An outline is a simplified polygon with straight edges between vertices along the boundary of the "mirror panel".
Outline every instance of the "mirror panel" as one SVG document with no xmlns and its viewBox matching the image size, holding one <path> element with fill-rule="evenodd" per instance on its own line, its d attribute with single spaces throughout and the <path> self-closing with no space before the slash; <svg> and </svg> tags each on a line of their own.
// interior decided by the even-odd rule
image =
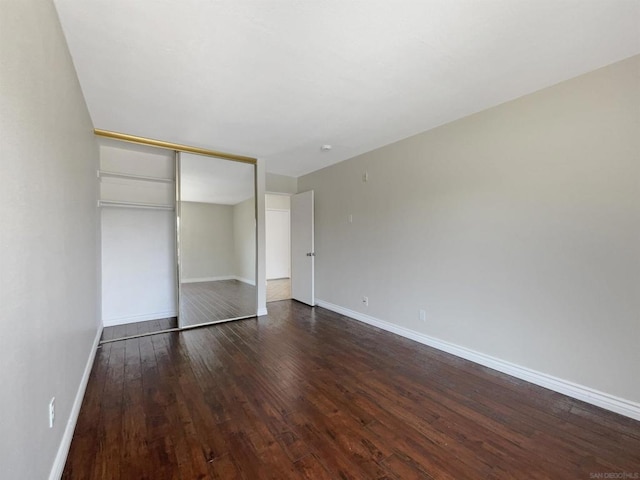
<svg viewBox="0 0 640 480">
<path fill-rule="evenodd" d="M 177 211 L 179 283 L 179 326 L 183 328 L 255 316 L 257 311 L 256 270 L 256 226 L 255 165 L 186 153 L 179 153 L 177 175 L 179 181 Z"/>
</svg>

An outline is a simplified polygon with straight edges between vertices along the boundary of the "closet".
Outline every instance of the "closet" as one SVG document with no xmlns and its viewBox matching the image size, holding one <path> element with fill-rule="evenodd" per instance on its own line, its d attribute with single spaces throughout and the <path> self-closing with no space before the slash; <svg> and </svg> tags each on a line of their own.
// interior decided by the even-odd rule
<svg viewBox="0 0 640 480">
<path fill-rule="evenodd" d="M 188 153 L 175 148 L 153 146 L 99 137 L 101 165 L 96 177 L 100 185 L 98 204 L 101 214 L 101 285 L 103 336 L 104 341 L 255 316 L 257 311 L 257 272 L 256 169 L 255 160 L 242 157 L 235 161 L 204 154 Z"/>
</svg>

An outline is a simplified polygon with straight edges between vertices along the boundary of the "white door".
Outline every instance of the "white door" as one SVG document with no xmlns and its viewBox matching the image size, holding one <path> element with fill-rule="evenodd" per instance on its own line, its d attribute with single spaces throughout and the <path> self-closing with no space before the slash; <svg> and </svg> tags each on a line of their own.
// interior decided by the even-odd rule
<svg viewBox="0 0 640 480">
<path fill-rule="evenodd" d="M 311 306 L 315 306 L 314 287 L 314 191 L 309 191 L 291 196 L 291 286 L 292 298 Z"/>
<path fill-rule="evenodd" d="M 290 226 L 290 212 L 287 210 L 266 210 L 266 280 L 275 279 L 290 278 L 291 272 Z"/>
</svg>

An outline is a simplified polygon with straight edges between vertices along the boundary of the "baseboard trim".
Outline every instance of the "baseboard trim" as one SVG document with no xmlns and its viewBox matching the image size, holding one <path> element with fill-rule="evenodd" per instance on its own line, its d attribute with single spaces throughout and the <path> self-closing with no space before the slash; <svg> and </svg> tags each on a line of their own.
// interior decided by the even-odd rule
<svg viewBox="0 0 640 480">
<path fill-rule="evenodd" d="M 254 286 L 255 286 L 255 281 L 251 279 L 234 275 L 230 275 L 228 276 L 208 277 L 194 278 L 182 279 L 181 283 L 189 283 L 210 282 L 214 281 L 235 280 Z"/>
<path fill-rule="evenodd" d="M 585 402 L 640 421 L 640 403 L 635 402 L 618 397 L 578 384 L 534 370 L 454 344 L 450 343 L 392 323 L 321 300 L 316 299 L 317 305 L 321 307 L 404 337 L 501 372 Z"/>
<path fill-rule="evenodd" d="M 108 327 L 144 321 L 154 320 L 175 317 L 177 316 L 177 312 L 174 310 L 172 311 L 168 311 L 137 315 L 122 317 L 112 318 L 103 320 L 104 327 Z"/>
<path fill-rule="evenodd" d="M 233 275 L 226 275 L 228 276 L 205 277 L 192 278 L 182 279 L 180 283 L 192 283 L 209 282 L 214 281 L 233 280 L 238 278 Z"/>
<path fill-rule="evenodd" d="M 79 415 L 84 396 L 99 344 L 102 333 L 103 327 L 99 326 L 81 379 L 61 441 L 49 476 L 49 480 L 60 480 L 62 476 L 67 458 L 70 448 L 74 432 Z"/>
<path fill-rule="evenodd" d="M 267 308 L 265 307 L 263 308 L 258 309 L 257 314 L 257 316 L 264 316 L 268 315 Z"/>
</svg>

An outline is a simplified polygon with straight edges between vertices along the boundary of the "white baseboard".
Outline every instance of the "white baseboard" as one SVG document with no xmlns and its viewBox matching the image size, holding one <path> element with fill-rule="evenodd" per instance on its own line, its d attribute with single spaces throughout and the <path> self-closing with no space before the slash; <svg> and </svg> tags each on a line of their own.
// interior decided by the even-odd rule
<svg viewBox="0 0 640 480">
<path fill-rule="evenodd" d="M 232 277 L 236 280 L 250 285 L 255 286 L 256 284 L 254 279 L 244 278 L 245 277 L 234 276 L 236 277 Z"/>
<path fill-rule="evenodd" d="M 181 283 L 192 283 L 207 282 L 229 280 L 236 280 L 250 285 L 255 286 L 255 280 L 234 275 L 228 275 L 230 276 L 206 277 L 194 278 L 182 279 Z"/>
<path fill-rule="evenodd" d="M 49 476 L 49 480 L 59 480 L 62 476 L 64 468 L 72 441 L 73 435 L 80 411 L 86 389 L 89 379 L 102 333 L 103 327 L 99 326 L 81 379 L 59 447 Z"/>
<path fill-rule="evenodd" d="M 578 384 L 521 366 L 460 346 L 456 345 L 386 321 L 321 300 L 316 299 L 317 305 L 324 308 L 410 339 L 437 349 L 471 361 L 546 388 L 631 418 L 640 420 L 640 403 L 635 402 L 618 397 Z"/>
<path fill-rule="evenodd" d="M 233 275 L 226 275 L 228 276 L 205 277 L 191 278 L 183 279 L 182 278 L 181 283 L 193 283 L 206 282 L 217 281 L 230 280 L 237 279 L 237 277 Z"/>
<path fill-rule="evenodd" d="M 103 326 L 107 327 L 145 321 L 176 317 L 177 313 L 174 309 L 173 311 L 157 312 L 146 314 L 137 315 L 122 317 L 111 318 L 103 320 Z"/>
<path fill-rule="evenodd" d="M 268 315 L 267 308 L 265 307 L 263 308 L 258 309 L 257 314 L 257 316 L 264 316 Z"/>
</svg>

